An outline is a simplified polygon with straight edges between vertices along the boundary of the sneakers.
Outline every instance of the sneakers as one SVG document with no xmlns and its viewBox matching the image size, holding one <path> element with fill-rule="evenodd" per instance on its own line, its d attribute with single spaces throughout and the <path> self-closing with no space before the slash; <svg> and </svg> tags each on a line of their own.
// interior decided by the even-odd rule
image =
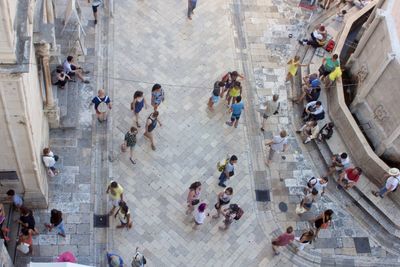
<svg viewBox="0 0 400 267">
<path fill-rule="evenodd" d="M 224 188 L 227 186 L 225 184 L 221 183 L 217 184 L 221 187 L 225 187 Z"/>
</svg>

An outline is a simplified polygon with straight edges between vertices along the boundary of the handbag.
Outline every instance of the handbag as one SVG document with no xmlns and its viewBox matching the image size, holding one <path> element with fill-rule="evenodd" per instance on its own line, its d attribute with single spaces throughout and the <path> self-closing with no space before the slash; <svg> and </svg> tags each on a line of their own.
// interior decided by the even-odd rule
<svg viewBox="0 0 400 267">
<path fill-rule="evenodd" d="M 302 206 L 300 202 L 296 207 L 296 211 L 295 209 L 296 214 L 300 215 L 301 214 L 305 213 L 307 210 L 303 207 Z"/>
<path fill-rule="evenodd" d="M 121 151 L 122 152 L 126 152 L 127 150 L 127 146 L 125 142 L 123 143 L 122 143 L 120 147 Z"/>
<path fill-rule="evenodd" d="M 29 252 L 29 244 L 22 242 L 17 246 L 17 250 L 18 250 L 24 254 L 28 254 Z"/>
<path fill-rule="evenodd" d="M 191 205 L 194 206 L 198 204 L 199 204 L 200 200 L 199 199 L 195 199 L 191 201 Z"/>
</svg>

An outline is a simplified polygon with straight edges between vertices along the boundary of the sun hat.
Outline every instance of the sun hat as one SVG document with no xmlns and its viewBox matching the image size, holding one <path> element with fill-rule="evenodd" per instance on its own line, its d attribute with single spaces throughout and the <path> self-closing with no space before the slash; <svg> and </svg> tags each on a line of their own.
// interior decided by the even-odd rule
<svg viewBox="0 0 400 267">
<path fill-rule="evenodd" d="M 400 170 L 396 168 L 390 168 L 388 172 L 391 176 L 398 176 L 400 174 Z"/>
</svg>

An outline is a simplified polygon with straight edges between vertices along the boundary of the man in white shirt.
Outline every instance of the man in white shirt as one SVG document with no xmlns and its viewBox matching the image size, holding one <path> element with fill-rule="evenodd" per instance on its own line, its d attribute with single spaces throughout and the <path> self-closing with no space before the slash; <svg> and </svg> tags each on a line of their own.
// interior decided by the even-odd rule
<svg viewBox="0 0 400 267">
<path fill-rule="evenodd" d="M 313 120 L 320 120 L 324 119 L 325 115 L 324 109 L 321 102 L 319 101 L 314 101 L 310 102 L 306 105 L 303 113 L 303 117 L 305 117 L 304 121 Z"/>
<path fill-rule="evenodd" d="M 265 145 L 270 147 L 269 154 L 268 158 L 266 162 L 266 165 L 269 165 L 271 162 L 276 151 L 277 152 L 282 152 L 286 151 L 288 145 L 286 144 L 288 143 L 287 138 L 287 132 L 284 130 L 282 130 L 279 135 L 273 137 L 273 139 L 265 144 Z"/>
<path fill-rule="evenodd" d="M 387 174 L 383 175 L 385 176 L 383 177 L 387 179 L 385 185 L 377 191 L 372 191 L 372 195 L 373 193 L 376 197 L 380 196 L 382 198 L 388 193 L 396 190 L 399 184 L 400 178 L 400 170 L 396 168 L 392 168 L 390 169 L 389 169 Z"/>
<path fill-rule="evenodd" d="M 335 171 L 339 171 L 340 172 L 344 171 L 350 167 L 351 166 L 350 159 L 347 153 L 344 152 L 340 154 L 341 155 L 337 154 L 333 155 L 332 159 L 332 163 L 329 169 L 327 176 L 328 176 L 332 175 Z"/>
<path fill-rule="evenodd" d="M 91 72 L 87 71 L 85 71 L 79 66 L 75 64 L 73 64 L 73 56 L 68 56 L 64 62 L 63 65 L 64 73 L 71 77 L 75 76 L 76 73 L 76 75 L 82 82 L 87 83 L 91 83 L 83 77 L 83 74 L 87 74 Z"/>
</svg>

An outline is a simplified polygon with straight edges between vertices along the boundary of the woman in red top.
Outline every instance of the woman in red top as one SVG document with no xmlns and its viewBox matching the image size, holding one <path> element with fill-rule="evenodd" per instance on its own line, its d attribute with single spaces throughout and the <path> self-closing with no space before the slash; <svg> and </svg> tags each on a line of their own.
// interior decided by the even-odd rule
<svg viewBox="0 0 400 267">
<path fill-rule="evenodd" d="M 356 184 L 360 177 L 362 173 L 362 172 L 361 168 L 357 167 L 353 167 L 355 168 L 350 168 L 343 172 L 339 175 L 339 179 L 338 181 L 339 185 L 340 185 L 346 189 L 348 189 L 352 187 Z"/>
</svg>

